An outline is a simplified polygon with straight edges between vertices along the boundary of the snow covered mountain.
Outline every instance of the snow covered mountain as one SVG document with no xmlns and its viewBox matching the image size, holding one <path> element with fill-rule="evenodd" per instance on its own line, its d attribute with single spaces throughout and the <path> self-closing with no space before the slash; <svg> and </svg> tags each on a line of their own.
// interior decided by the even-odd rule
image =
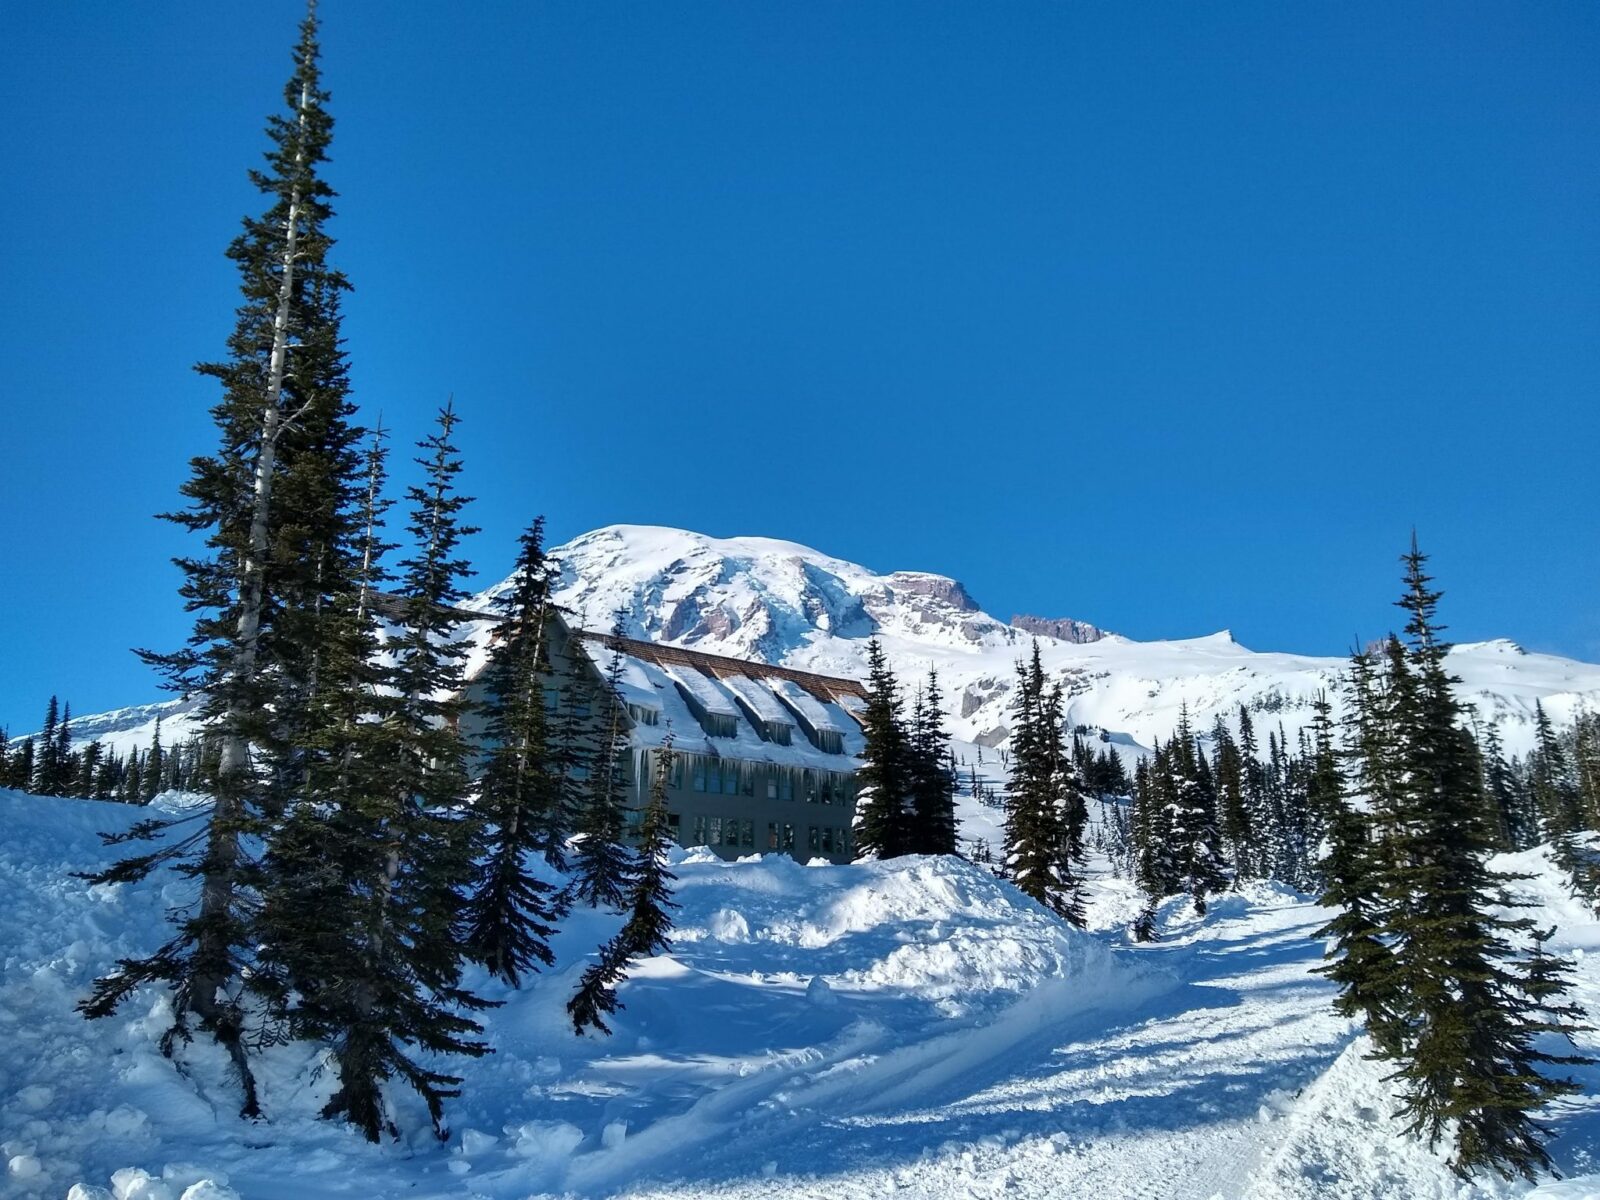
<svg viewBox="0 0 1600 1200">
<path fill-rule="evenodd" d="M 1344 660 L 1251 651 L 1225 632 L 1194 639 L 1139 642 L 1079 622 L 1016 618 L 1010 624 L 985 613 L 959 581 L 921 571 L 879 573 L 792 542 L 750 537 L 720 539 L 675 529 L 620 524 L 587 533 L 552 552 L 562 565 L 558 598 L 584 626 L 605 628 L 618 616 L 630 636 L 839 675 L 863 676 L 867 638 L 878 635 L 902 680 L 911 686 L 933 666 L 939 671 L 956 739 L 990 747 L 1005 742 L 1014 664 L 1038 637 L 1045 667 L 1066 686 L 1070 721 L 1103 730 L 1114 743 L 1140 748 L 1171 733 L 1185 704 L 1199 730 L 1244 704 L 1268 727 L 1281 721 L 1291 735 L 1310 717 L 1310 705 L 1320 690 L 1333 690 Z M 1449 664 L 1482 720 L 1500 723 L 1509 751 L 1527 750 L 1535 699 L 1561 722 L 1583 707 L 1600 707 L 1600 667 L 1526 651 L 1504 640 L 1456 647 Z M 503 584 L 477 599 L 485 606 Z"/>
<path fill-rule="evenodd" d="M 1343 659 L 1251 651 L 1224 632 L 1188 640 L 1135 641 L 1078 621 L 1018 617 L 1006 623 L 983 611 L 959 581 L 919 570 L 880 573 L 796 543 L 757 537 L 719 538 L 665 527 L 616 525 L 589 532 L 551 551 L 561 568 L 557 599 L 583 627 L 607 629 L 618 618 L 629 636 L 843 676 L 864 676 L 867 640 L 876 634 L 908 687 L 937 667 L 957 741 L 992 747 L 1005 743 L 1014 665 L 1038 637 L 1046 670 L 1066 687 L 1070 721 L 1103 731 L 1112 742 L 1136 751 L 1171 733 L 1185 704 L 1197 729 L 1206 730 L 1218 713 L 1232 717 L 1241 703 L 1251 709 L 1259 726 L 1283 725 L 1291 736 L 1306 722 L 1318 691 L 1335 689 Z M 1523 753 L 1531 746 L 1534 702 L 1539 700 L 1558 724 L 1585 708 L 1600 708 L 1600 666 L 1525 651 L 1508 640 L 1457 646 L 1448 662 L 1482 721 L 1499 723 L 1508 752 Z M 167 745 L 193 731 L 192 703 L 168 702 L 73 719 L 78 742 L 101 739 L 121 750 L 148 746 L 159 714 Z M 503 582 L 475 597 L 473 607 L 488 610 Z M 482 648 L 489 625 L 468 631 Z"/>
</svg>

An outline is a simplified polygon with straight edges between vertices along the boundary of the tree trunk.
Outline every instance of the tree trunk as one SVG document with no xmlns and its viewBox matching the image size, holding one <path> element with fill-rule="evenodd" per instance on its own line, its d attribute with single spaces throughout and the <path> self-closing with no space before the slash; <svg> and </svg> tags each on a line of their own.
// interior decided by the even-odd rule
<svg viewBox="0 0 1600 1200">
<path fill-rule="evenodd" d="M 237 685 L 255 673 L 264 602 L 271 499 L 282 420 L 281 401 L 286 368 L 301 201 L 298 179 L 291 190 L 267 388 L 263 401 L 261 444 L 255 467 L 248 553 L 242 565 L 239 614 L 233 659 L 228 671 L 228 708 L 223 721 L 215 802 L 204 863 L 199 920 L 189 998 L 196 1013 L 227 1042 L 234 1023 L 227 1003 L 217 996 L 227 986 L 231 947 L 226 942 L 240 852 L 240 823 L 249 767 L 249 749 L 242 731 L 248 702 Z M 310 97 L 309 83 L 302 83 L 298 120 L 303 134 Z M 296 151 L 296 165 L 303 165 L 303 139 Z"/>
</svg>

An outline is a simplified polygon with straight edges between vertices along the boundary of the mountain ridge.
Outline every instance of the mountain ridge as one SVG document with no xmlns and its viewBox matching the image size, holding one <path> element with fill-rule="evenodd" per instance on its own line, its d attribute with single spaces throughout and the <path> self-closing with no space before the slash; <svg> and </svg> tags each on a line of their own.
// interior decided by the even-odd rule
<svg viewBox="0 0 1600 1200">
<path fill-rule="evenodd" d="M 877 636 L 909 694 L 933 668 L 938 671 L 954 738 L 973 747 L 1003 747 L 1009 734 L 1007 709 L 1016 662 L 1038 641 L 1045 670 L 1064 687 L 1068 720 L 1135 752 L 1171 735 L 1184 709 L 1196 730 L 1207 731 L 1218 716 L 1233 721 L 1240 705 L 1292 737 L 1308 721 L 1318 692 L 1336 694 L 1345 659 L 1246 649 L 1226 630 L 1197 638 L 1138 641 L 1069 619 L 1015 618 L 1007 623 L 985 612 L 959 579 L 913 570 L 876 571 L 792 541 L 759 537 L 721 538 L 662 526 L 610 525 L 581 535 L 549 552 L 560 569 L 554 598 L 578 625 L 605 630 L 618 620 L 628 636 L 837 676 L 864 677 L 867 640 Z M 1541 702 L 1556 722 L 1568 722 L 1579 710 L 1600 708 L 1600 666 L 1525 650 L 1506 638 L 1455 646 L 1448 662 L 1480 720 L 1499 723 L 1509 753 L 1524 753 L 1531 746 L 1534 705 Z M 73 719 L 79 742 L 100 738 L 121 751 L 148 746 L 159 716 L 167 745 L 193 731 L 195 700 L 128 707 Z M 485 660 L 489 624 L 467 625 L 475 663 Z M 477 593 L 468 607 L 489 612 L 509 579 Z"/>
</svg>

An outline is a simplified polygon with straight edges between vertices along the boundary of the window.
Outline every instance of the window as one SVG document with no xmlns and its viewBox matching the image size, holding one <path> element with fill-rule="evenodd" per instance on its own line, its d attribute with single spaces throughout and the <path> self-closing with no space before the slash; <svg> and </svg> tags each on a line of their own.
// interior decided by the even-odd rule
<svg viewBox="0 0 1600 1200">
<path fill-rule="evenodd" d="M 820 854 L 821 850 L 821 828 L 812 825 L 808 830 L 808 850 L 810 854 L 814 856 Z"/>
<path fill-rule="evenodd" d="M 683 844 L 681 836 L 681 817 L 679 814 L 669 813 L 667 819 L 668 830 L 672 840 L 680 845 Z"/>
<path fill-rule="evenodd" d="M 745 848 L 753 849 L 755 841 L 754 820 L 747 819 L 742 822 L 741 839 L 741 845 Z"/>
<path fill-rule="evenodd" d="M 718 845 L 723 842 L 723 817 L 709 817 L 709 835 L 707 844 Z"/>
<path fill-rule="evenodd" d="M 782 849 L 792 852 L 795 844 L 794 831 L 794 826 L 790 823 L 784 823 L 782 826 Z"/>
<path fill-rule="evenodd" d="M 727 795 L 738 795 L 740 790 L 739 769 L 734 763 L 725 763 L 723 767 L 723 793 Z"/>
<path fill-rule="evenodd" d="M 821 838 L 821 849 L 824 854 L 832 854 L 834 850 L 834 831 L 832 827 L 826 827 L 822 829 Z"/>
<path fill-rule="evenodd" d="M 708 836 L 707 829 L 707 818 L 703 815 L 693 818 L 693 832 L 690 844 L 697 846 L 706 845 Z"/>
<path fill-rule="evenodd" d="M 754 768 L 746 768 L 740 772 L 741 790 L 743 795 L 753 797 L 756 793 L 757 773 Z"/>
<path fill-rule="evenodd" d="M 777 773 L 768 773 L 766 780 L 766 795 L 769 800 L 778 799 L 778 782 Z"/>
<path fill-rule="evenodd" d="M 803 781 L 806 802 L 815 804 L 818 800 L 817 785 L 817 773 L 808 769 L 804 774 Z"/>
<path fill-rule="evenodd" d="M 778 773 L 778 799 L 786 801 L 792 801 L 794 797 L 793 790 L 793 772 L 781 769 Z"/>
<path fill-rule="evenodd" d="M 712 793 L 716 793 L 722 791 L 721 764 L 715 760 L 711 760 L 705 763 L 705 790 Z"/>
<path fill-rule="evenodd" d="M 692 781 L 692 787 L 695 792 L 704 792 L 706 788 L 706 765 L 704 760 L 696 759 L 693 764 Z"/>
<path fill-rule="evenodd" d="M 680 756 L 674 756 L 671 765 L 670 771 L 669 786 L 675 788 L 682 788 L 684 784 L 684 759 Z"/>
<path fill-rule="evenodd" d="M 779 825 L 776 823 L 769 822 L 767 826 L 767 849 L 774 851 L 780 849 Z"/>
<path fill-rule="evenodd" d="M 737 847 L 740 843 L 740 820 L 729 817 L 724 823 L 725 829 L 723 844 L 730 847 Z"/>
</svg>

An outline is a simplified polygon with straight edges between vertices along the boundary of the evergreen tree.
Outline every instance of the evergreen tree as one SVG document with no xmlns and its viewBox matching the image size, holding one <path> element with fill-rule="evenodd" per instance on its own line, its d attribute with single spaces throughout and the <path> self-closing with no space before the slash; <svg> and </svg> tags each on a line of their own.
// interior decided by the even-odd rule
<svg viewBox="0 0 1600 1200">
<path fill-rule="evenodd" d="M 909 735 L 909 852 L 924 854 L 956 854 L 959 844 L 955 807 L 956 775 L 951 756 L 949 735 L 944 728 L 941 693 L 936 671 L 930 670 L 925 690 L 917 698 Z"/>
<path fill-rule="evenodd" d="M 53 760 L 53 774 L 48 792 L 53 795 L 71 795 L 77 769 L 76 757 L 74 753 L 71 726 L 71 709 L 69 703 L 63 705 L 61 718 L 56 727 Z"/>
<path fill-rule="evenodd" d="M 141 782 L 140 803 L 150 804 L 161 790 L 165 761 L 165 754 L 161 742 L 161 725 L 159 715 L 156 720 L 152 737 L 152 743 L 144 758 Z"/>
<path fill-rule="evenodd" d="M 670 732 L 654 755 L 652 786 L 639 829 L 640 842 L 625 908 L 629 917 L 620 932 L 600 950 L 596 962 L 586 969 L 567 1008 L 578 1034 L 591 1027 L 604 1034 L 611 1033 L 603 1019 L 621 1007 L 615 991 L 632 959 L 658 954 L 670 947 L 671 910 L 678 906 L 671 900 L 670 883 L 676 878 L 667 867 L 667 855 L 671 844 L 667 796 L 672 767 L 672 740 Z"/>
<path fill-rule="evenodd" d="M 1567 751 L 1540 702 L 1536 701 L 1535 726 L 1535 747 L 1529 759 L 1529 792 L 1545 838 L 1551 844 L 1554 859 L 1568 877 L 1574 896 L 1600 907 L 1600 846 L 1589 837 L 1590 825 L 1582 786 Z"/>
<path fill-rule="evenodd" d="M 856 776 L 858 789 L 854 825 L 856 857 L 892 858 L 912 851 L 913 836 L 907 804 L 912 784 L 911 752 L 897 680 L 876 637 L 868 645 L 867 701 L 862 716 L 864 747 Z"/>
<path fill-rule="evenodd" d="M 388 694 L 377 699 L 379 747 L 350 757 L 347 811 L 330 832 L 342 839 L 335 860 L 347 866 L 349 957 L 302 1007 L 300 1027 L 331 1043 L 338 1086 L 322 1115 L 345 1118 L 373 1141 L 392 1128 L 383 1094 L 384 1083 L 397 1077 L 422 1096 L 442 1138 L 442 1101 L 459 1094 L 459 1078 L 424 1062 L 419 1055 L 480 1055 L 488 1051 L 469 1012 L 486 1006 L 462 987 L 464 890 L 475 853 L 474 825 L 464 814 L 467 786 L 467 748 L 458 726 L 468 707 L 462 696 L 467 648 L 456 635 L 467 563 L 459 554 L 459 541 L 473 530 L 460 524 L 460 512 L 470 501 L 455 488 L 461 464 L 452 436 L 458 420 L 449 404 L 440 413 L 437 431 L 421 442 L 424 482 L 407 489 L 413 554 L 402 565 L 399 593 L 402 628 L 389 639 Z"/>
<path fill-rule="evenodd" d="M 100 742 L 94 740 L 85 747 L 78 760 L 72 794 L 83 799 L 96 799 L 96 784 L 102 764 L 103 748 Z"/>
<path fill-rule="evenodd" d="M 1150 760 L 1141 760 L 1136 764 L 1134 780 L 1134 803 L 1132 819 L 1133 877 L 1146 897 L 1146 904 L 1133 926 L 1133 935 L 1137 941 L 1151 941 L 1156 939 L 1155 914 L 1157 902 L 1177 889 L 1177 870 L 1174 862 L 1171 820 L 1172 808 L 1164 794 L 1170 786 L 1164 763 L 1164 750 L 1156 740 Z"/>
<path fill-rule="evenodd" d="M 1186 705 L 1180 711 L 1179 727 L 1157 769 L 1165 775 L 1165 803 L 1169 813 L 1167 824 L 1172 839 L 1177 890 L 1191 896 L 1197 915 L 1207 911 L 1207 896 L 1221 890 L 1227 882 L 1222 866 L 1215 794 L 1209 779 L 1200 769 L 1204 759 L 1197 748 Z"/>
<path fill-rule="evenodd" d="M 1233 864 L 1236 881 L 1258 877 L 1256 838 L 1246 794 L 1244 759 L 1225 721 L 1219 713 L 1213 728 L 1213 755 L 1212 772 L 1216 787 L 1218 806 L 1218 826 L 1226 858 Z"/>
<path fill-rule="evenodd" d="M 627 901 L 633 857 L 623 842 L 627 806 L 624 758 L 630 744 L 629 719 L 621 688 L 624 660 L 620 649 L 614 646 L 609 657 L 595 717 L 595 733 L 587 774 L 587 795 L 578 816 L 577 831 L 580 835 L 573 861 L 573 878 L 569 888 L 570 896 L 593 907 L 621 908 Z M 618 613 L 612 635 L 621 637 L 621 617 Z"/>
<path fill-rule="evenodd" d="M 95 778 L 91 798 L 108 802 L 116 798 L 122 774 L 122 763 L 113 752 L 108 752 L 103 757 Z"/>
<path fill-rule="evenodd" d="M 258 1112 L 247 1059 L 240 982 L 248 966 L 255 904 L 250 885 L 256 869 L 244 850 L 247 839 L 266 833 L 275 808 L 276 780 L 262 774 L 283 753 L 281 722 L 292 722 L 314 652 L 297 639 L 293 614 L 308 608 L 305 582 L 326 568 L 325 554 L 307 551 L 305 531 L 316 534 L 315 510 L 327 502 L 310 482 L 330 477 L 323 466 L 306 472 L 304 458 L 334 455 L 356 432 L 349 428 L 337 301 L 347 283 L 327 262 L 332 191 L 319 175 L 333 130 L 318 69 L 317 20 L 313 9 L 302 24 L 286 99 L 289 114 L 269 119 L 267 165 L 250 177 L 269 202 L 262 216 L 248 219 L 228 253 L 240 271 L 242 299 L 226 360 L 197 368 L 222 384 L 223 398 L 212 411 L 220 435 L 217 453 L 193 459 L 191 476 L 181 489 L 190 507 L 167 518 L 206 537 L 207 556 L 178 559 L 186 579 L 179 591 L 196 620 L 187 648 L 171 654 L 141 653 L 181 692 L 203 696 L 202 715 L 218 742 L 218 761 L 209 783 L 214 802 L 199 833 L 123 861 L 97 878 L 133 880 L 171 863 L 200 883 L 197 904 L 177 914 L 177 928 L 169 942 L 147 957 L 121 960 L 79 1007 L 91 1018 L 107 1015 L 141 984 L 160 980 L 173 986 L 174 1026 L 164 1045 L 188 1038 L 191 1015 L 229 1051 L 244 1087 L 244 1114 Z"/>
<path fill-rule="evenodd" d="M 1377 1056 L 1395 1062 L 1407 1128 L 1435 1145 L 1448 1128 L 1454 1130 L 1453 1168 L 1464 1174 L 1488 1167 L 1507 1178 L 1550 1166 L 1533 1113 L 1550 1099 L 1576 1091 L 1575 1083 L 1543 1075 L 1540 1067 L 1577 1062 L 1576 1056 L 1553 1056 L 1533 1047 L 1536 1035 L 1563 1029 L 1550 992 L 1562 969 L 1545 961 L 1518 961 L 1516 942 L 1533 931 L 1531 921 L 1495 916 L 1509 880 L 1486 865 L 1493 843 L 1484 822 L 1485 806 L 1463 707 L 1453 694 L 1435 610 L 1439 596 L 1424 571 L 1425 558 L 1414 544 L 1405 561 L 1406 643 L 1389 640 L 1386 710 L 1379 727 L 1390 740 L 1388 779 L 1371 797 L 1374 811 L 1376 896 L 1382 919 L 1379 934 L 1393 954 L 1377 978 L 1396 1010 L 1373 1037 Z"/>
<path fill-rule="evenodd" d="M 39 736 L 39 743 L 34 766 L 27 785 L 27 790 L 37 794 L 53 795 L 58 794 L 60 783 L 60 773 L 58 731 L 60 710 L 58 696 L 52 695 L 49 699 L 43 726 Z"/>
<path fill-rule="evenodd" d="M 1028 661 L 1018 662 L 1016 692 L 1012 708 L 1011 749 L 1012 765 L 1007 789 L 1005 873 L 1022 891 L 1080 927 L 1084 920 L 1080 878 L 1083 855 L 1082 831 L 1086 818 L 1082 788 L 1063 741 L 1062 718 L 1063 703 L 1060 689 L 1047 687 L 1037 640 Z"/>
<path fill-rule="evenodd" d="M 269 833 L 260 878 L 259 955 L 252 972 L 252 986 L 285 1036 L 323 1038 L 349 1021 L 349 998 L 341 992 L 349 964 L 369 953 L 369 935 L 359 918 L 373 907 L 374 841 L 381 836 L 388 798 L 373 765 L 385 762 L 393 749 L 381 696 L 394 691 L 377 621 L 380 588 L 389 578 L 382 559 L 394 547 L 383 535 L 387 449 L 381 425 L 373 430 L 359 475 L 326 480 L 326 494 L 344 496 L 343 507 L 359 493 L 359 507 L 325 529 L 321 557 L 326 595 L 299 629 L 311 640 L 311 652 L 297 657 L 314 665 L 295 689 L 300 709 L 277 728 L 294 734 L 275 746 L 275 799 L 283 809 Z M 215 767 L 207 743 L 195 748 L 194 777 L 214 779 Z M 329 464 L 343 471 L 342 455 Z M 316 686 L 303 685 L 314 674 Z"/>
<path fill-rule="evenodd" d="M 1319 692 L 1314 702 L 1307 761 L 1304 767 L 1304 806 L 1311 835 L 1307 839 L 1306 882 L 1321 885 L 1320 874 L 1312 861 L 1315 856 L 1314 847 L 1327 837 L 1332 826 L 1342 815 L 1344 807 L 1344 788 L 1332 716 L 1332 706 L 1325 693 Z"/>
<path fill-rule="evenodd" d="M 36 770 L 35 743 L 33 737 L 26 737 L 12 756 L 11 786 L 17 790 L 30 791 Z"/>
<path fill-rule="evenodd" d="M 467 952 L 494 974 L 516 987 L 523 973 L 553 963 L 548 943 L 556 916 L 555 889 L 527 869 L 530 856 L 547 854 L 559 830 L 563 790 L 550 739 L 545 683 L 549 672 L 547 637 L 553 571 L 544 554 L 542 516 L 523 535 L 513 586 L 502 601 L 504 617 L 486 674 L 485 730 L 490 749 L 480 782 L 476 810 L 489 827 L 484 855 L 479 864 L 467 916 Z"/>
<path fill-rule="evenodd" d="M 1530 800 L 1505 756 L 1498 724 L 1490 723 L 1481 741 L 1482 786 L 1489 803 L 1490 823 L 1497 849 L 1509 851 L 1527 849 L 1538 842 L 1537 818 L 1530 810 Z"/>
<path fill-rule="evenodd" d="M 1554 842 L 1585 827 L 1580 791 L 1565 751 L 1541 702 L 1536 699 L 1535 720 L 1535 748 L 1529 760 L 1532 798 L 1540 817 L 1545 839 Z"/>
<path fill-rule="evenodd" d="M 1365 812 L 1350 801 L 1341 772 L 1328 827 L 1328 853 L 1319 866 L 1324 883 L 1321 904 L 1339 912 L 1313 936 L 1332 940 L 1325 954 L 1328 964 L 1318 969 L 1340 987 L 1334 1010 L 1346 1017 L 1364 1018 L 1369 1034 L 1381 1053 L 1397 1053 L 1400 1035 L 1392 955 L 1383 936 L 1383 916 L 1379 899 L 1379 861 Z M 1371 662 L 1364 653 L 1353 655 L 1347 686 L 1349 745 L 1345 753 L 1354 775 L 1351 791 L 1370 800 L 1374 783 L 1387 769 L 1383 758 L 1390 752 L 1379 731 Z"/>
</svg>

